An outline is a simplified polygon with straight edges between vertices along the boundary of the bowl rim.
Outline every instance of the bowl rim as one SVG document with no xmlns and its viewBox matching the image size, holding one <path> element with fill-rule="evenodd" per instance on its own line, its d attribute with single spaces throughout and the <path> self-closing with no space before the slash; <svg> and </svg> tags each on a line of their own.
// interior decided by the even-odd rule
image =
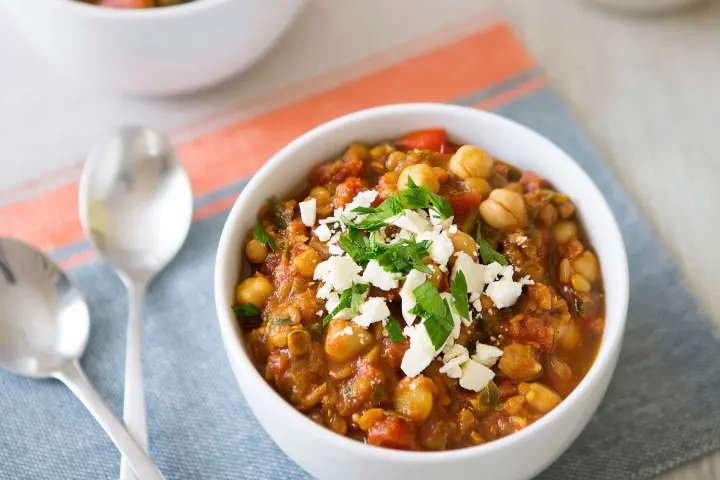
<svg viewBox="0 0 720 480">
<path fill-rule="evenodd" d="M 545 425 L 560 421 L 568 409 L 580 406 L 580 402 L 601 384 L 605 375 L 612 375 L 624 335 L 629 299 L 629 270 L 625 245 L 617 221 L 604 196 L 594 182 L 578 163 L 563 150 L 541 134 L 519 123 L 497 114 L 469 107 L 440 103 L 403 103 L 370 108 L 339 117 L 318 126 L 296 138 L 271 157 L 247 184 L 236 200 L 224 224 L 217 251 L 214 280 L 216 309 L 224 347 L 237 381 L 241 382 L 237 368 L 241 368 L 244 374 L 250 373 L 253 384 L 261 383 L 264 390 L 263 400 L 271 403 L 270 409 L 283 409 L 300 423 L 304 422 L 319 440 L 335 443 L 350 453 L 373 459 L 398 462 L 407 461 L 432 463 L 465 459 L 479 455 L 490 455 L 513 444 L 523 443 L 542 430 Z M 291 159 L 295 150 L 313 142 L 322 142 L 324 136 L 338 129 L 352 129 L 354 123 L 364 122 L 384 116 L 403 113 L 445 112 L 450 115 L 476 115 L 511 128 L 523 130 L 523 134 L 554 149 L 563 162 L 568 162 L 593 190 L 601 209 L 606 211 L 610 222 L 603 234 L 617 250 L 619 271 L 611 278 L 618 292 L 618 317 L 609 330 L 606 324 L 599 350 L 590 369 L 572 392 L 554 409 L 530 425 L 515 433 L 480 445 L 444 451 L 406 451 L 377 447 L 337 434 L 313 421 L 294 408 L 273 389 L 258 372 L 243 345 L 243 340 L 237 336 L 233 324 L 235 320 L 230 313 L 230 299 L 225 295 L 226 283 L 231 268 L 226 258 L 237 245 L 230 244 L 236 224 L 246 215 L 255 215 L 257 212 L 244 212 L 242 207 L 245 199 L 256 184 L 267 184 L 269 176 Z M 241 361 L 243 365 L 237 366 L 235 361 Z"/>
<path fill-rule="evenodd" d="M 50 0 L 60 8 L 64 8 L 71 12 L 94 19 L 108 19 L 124 21 L 145 21 L 164 18 L 175 18 L 183 16 L 188 16 L 211 8 L 216 5 L 238 0 L 195 0 L 183 4 L 164 7 L 133 9 L 106 7 L 87 3 L 76 0 Z"/>
</svg>

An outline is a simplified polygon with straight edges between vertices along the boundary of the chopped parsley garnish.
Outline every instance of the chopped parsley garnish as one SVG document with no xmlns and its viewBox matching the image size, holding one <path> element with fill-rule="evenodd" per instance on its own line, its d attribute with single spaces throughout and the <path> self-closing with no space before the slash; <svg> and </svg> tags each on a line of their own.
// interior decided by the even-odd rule
<svg viewBox="0 0 720 480">
<path fill-rule="evenodd" d="M 261 312 L 251 303 L 247 303 L 243 305 L 233 305 L 232 308 L 242 328 L 247 329 L 253 329 L 258 327 L 262 324 L 262 320 L 260 316 Z"/>
<path fill-rule="evenodd" d="M 357 225 L 357 228 L 364 230 L 375 230 L 387 225 L 387 220 L 395 216 L 402 214 L 403 208 L 397 196 L 393 195 L 382 202 L 377 208 L 357 207 L 351 211 L 355 213 L 367 214 Z"/>
<path fill-rule="evenodd" d="M 431 274 L 432 270 L 424 263 L 423 258 L 428 255 L 428 249 L 431 243 L 430 239 L 419 242 L 414 242 L 407 240 L 402 240 L 382 248 L 383 252 L 378 259 L 378 263 L 387 271 L 394 272 L 409 273 L 412 269 L 416 269 L 425 273 Z"/>
<path fill-rule="evenodd" d="M 364 284 L 353 284 L 351 288 L 344 290 L 339 298 L 339 302 L 335 309 L 326 316 L 323 320 L 323 326 L 328 324 L 335 316 L 344 309 L 350 307 L 352 308 L 353 301 L 357 302 L 355 295 L 360 296 L 360 303 L 362 303 L 362 295 L 368 289 L 368 285 Z M 359 307 L 358 303 L 355 308 Z"/>
<path fill-rule="evenodd" d="M 452 295 L 455 308 L 458 314 L 465 319 L 470 320 L 469 304 L 468 299 L 468 292 L 466 280 L 463 270 L 458 270 L 454 280 L 450 286 L 450 291 Z"/>
<path fill-rule="evenodd" d="M 454 323 L 449 305 L 446 300 L 442 298 L 436 288 L 429 280 L 413 290 L 417 303 L 410 312 L 416 314 L 425 319 L 424 324 L 432 344 L 436 350 L 442 348 L 454 327 Z"/>
<path fill-rule="evenodd" d="M 354 285 L 351 289 L 351 293 L 350 306 L 352 315 L 354 316 L 358 315 L 361 305 L 365 302 L 363 295 L 368 288 L 368 285 L 363 284 Z"/>
<path fill-rule="evenodd" d="M 386 271 L 406 273 L 413 269 L 417 269 L 426 273 L 432 273 L 428 266 L 424 263 L 423 259 L 428 256 L 428 250 L 431 240 L 416 242 L 404 239 L 388 245 L 376 241 L 374 234 L 369 237 L 362 236 L 356 227 L 348 224 L 348 231 L 346 236 L 341 236 L 338 241 L 342 247 L 355 262 L 365 266 L 369 260 L 375 259 Z"/>
<path fill-rule="evenodd" d="M 480 256 L 483 264 L 487 265 L 492 263 L 497 262 L 504 266 L 510 265 L 507 258 L 496 250 L 483 238 L 481 229 L 482 225 L 481 222 L 478 222 L 475 239 L 478 246 Z"/>
<path fill-rule="evenodd" d="M 443 219 L 447 219 L 453 215 L 453 211 L 448 200 L 441 196 L 430 192 L 425 186 L 417 186 L 414 182 L 411 177 L 408 177 L 408 187 L 398 192 L 401 204 L 404 208 L 411 209 L 425 209 L 429 208 L 435 210 Z"/>
<path fill-rule="evenodd" d="M 251 303 L 247 303 L 243 305 L 236 305 L 232 306 L 234 313 L 239 317 L 249 317 L 256 316 L 260 315 L 260 311 Z"/>
<path fill-rule="evenodd" d="M 253 238 L 263 244 L 268 246 L 273 252 L 277 249 L 273 238 L 269 236 L 260 223 L 258 222 L 255 226 L 253 232 Z"/>
<path fill-rule="evenodd" d="M 387 332 L 389 337 L 393 343 L 401 343 L 405 341 L 405 338 L 399 325 L 397 320 L 393 317 L 390 317 L 386 323 L 385 328 Z"/>
<path fill-rule="evenodd" d="M 287 219 L 287 213 L 283 210 L 285 210 L 276 197 L 273 196 L 268 198 L 266 202 L 267 206 L 267 216 L 276 227 L 280 231 L 284 231 L 291 219 Z"/>
</svg>

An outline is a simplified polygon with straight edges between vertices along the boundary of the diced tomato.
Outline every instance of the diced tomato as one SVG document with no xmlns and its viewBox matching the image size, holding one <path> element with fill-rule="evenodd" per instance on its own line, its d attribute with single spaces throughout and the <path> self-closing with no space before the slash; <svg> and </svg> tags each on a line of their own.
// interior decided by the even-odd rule
<svg viewBox="0 0 720 480">
<path fill-rule="evenodd" d="M 418 450 L 418 442 L 416 433 L 412 425 L 406 421 L 396 416 L 387 415 L 382 419 L 375 422 L 370 428 L 368 432 L 368 444 L 389 448 L 405 450 Z"/>
<path fill-rule="evenodd" d="M 335 193 L 334 205 L 338 208 L 344 208 L 347 203 L 351 202 L 356 195 L 361 191 L 367 190 L 367 187 L 365 183 L 362 179 L 355 177 L 350 177 L 338 186 Z"/>
<path fill-rule="evenodd" d="M 526 191 L 531 192 L 541 189 L 549 188 L 549 183 L 544 179 L 535 173 L 530 171 L 525 171 L 521 176 L 519 183 L 525 187 Z"/>
<path fill-rule="evenodd" d="M 320 165 L 311 171 L 310 176 L 310 181 L 311 185 L 324 185 L 328 183 L 340 183 L 351 177 L 360 177 L 364 171 L 364 163 L 355 149 L 348 149 L 342 158 L 334 162 L 326 163 Z"/>
<path fill-rule="evenodd" d="M 478 208 L 482 198 L 480 194 L 472 192 L 449 197 L 448 200 L 455 215 L 458 216 L 464 215 Z"/>
<path fill-rule="evenodd" d="M 444 129 L 430 129 L 411 132 L 395 140 L 395 145 L 404 150 L 412 150 L 416 149 L 423 150 L 430 150 L 436 152 L 444 152 L 444 148 L 446 144 L 446 133 Z"/>
</svg>

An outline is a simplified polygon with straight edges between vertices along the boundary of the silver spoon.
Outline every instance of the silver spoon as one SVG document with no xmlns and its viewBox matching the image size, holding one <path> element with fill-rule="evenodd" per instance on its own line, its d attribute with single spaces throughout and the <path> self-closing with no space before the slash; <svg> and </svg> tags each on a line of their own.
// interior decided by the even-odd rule
<svg viewBox="0 0 720 480">
<path fill-rule="evenodd" d="M 162 479 L 163 477 L 148 456 L 112 412 L 92 386 L 81 369 L 79 360 L 85 349 L 89 334 L 90 324 L 88 308 L 82 295 L 59 267 L 34 248 L 17 240 L 0 238 L 0 367 L 16 374 L 36 378 L 55 378 L 66 384 L 82 402 L 100 424 L 127 460 L 131 468 L 140 479 Z"/>
<path fill-rule="evenodd" d="M 79 192 L 80 219 L 86 234 L 107 263 L 114 268 L 128 289 L 128 316 L 124 402 L 124 420 L 127 427 L 142 448 L 147 452 L 148 444 L 141 354 L 142 344 L 142 316 L 145 292 L 153 277 L 162 270 L 178 252 L 185 240 L 191 223 L 193 197 L 188 177 L 171 145 L 164 136 L 150 129 L 141 127 L 125 127 L 96 147 L 89 155 L 81 177 Z M 134 479 L 126 463 L 122 461 L 120 480 Z"/>
</svg>

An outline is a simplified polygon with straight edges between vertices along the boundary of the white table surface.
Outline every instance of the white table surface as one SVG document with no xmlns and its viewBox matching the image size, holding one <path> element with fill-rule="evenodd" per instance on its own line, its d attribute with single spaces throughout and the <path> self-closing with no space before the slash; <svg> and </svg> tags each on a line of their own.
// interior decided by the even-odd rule
<svg viewBox="0 0 720 480">
<path fill-rule="evenodd" d="M 611 166 L 654 225 L 705 308 L 716 320 L 720 319 L 720 279 L 720 251 L 714 246 L 720 236 L 720 223 L 714 217 L 714 207 L 720 204 L 720 158 L 720 94 L 720 5 L 690 13 L 659 18 L 623 17 L 588 8 L 584 0 L 505 0 L 499 3 L 561 94 L 568 101 Z M 138 122 L 171 130 L 208 115 L 385 50 L 438 27 L 451 24 L 485 8 L 491 0 L 363 0 L 314 0 L 274 51 L 246 75 L 201 94 L 171 99 L 128 99 L 77 82 L 56 72 L 23 40 L 4 17 L 0 16 L 0 204 L 35 193 L 17 185 L 62 168 L 51 180 L 58 185 L 78 178 L 78 164 L 94 141 L 117 125 Z M 689 464 L 662 477 L 667 480 L 720 479 L 720 452 Z M 406 18 L 411 11 L 413 20 L 398 27 L 397 18 Z"/>
</svg>

